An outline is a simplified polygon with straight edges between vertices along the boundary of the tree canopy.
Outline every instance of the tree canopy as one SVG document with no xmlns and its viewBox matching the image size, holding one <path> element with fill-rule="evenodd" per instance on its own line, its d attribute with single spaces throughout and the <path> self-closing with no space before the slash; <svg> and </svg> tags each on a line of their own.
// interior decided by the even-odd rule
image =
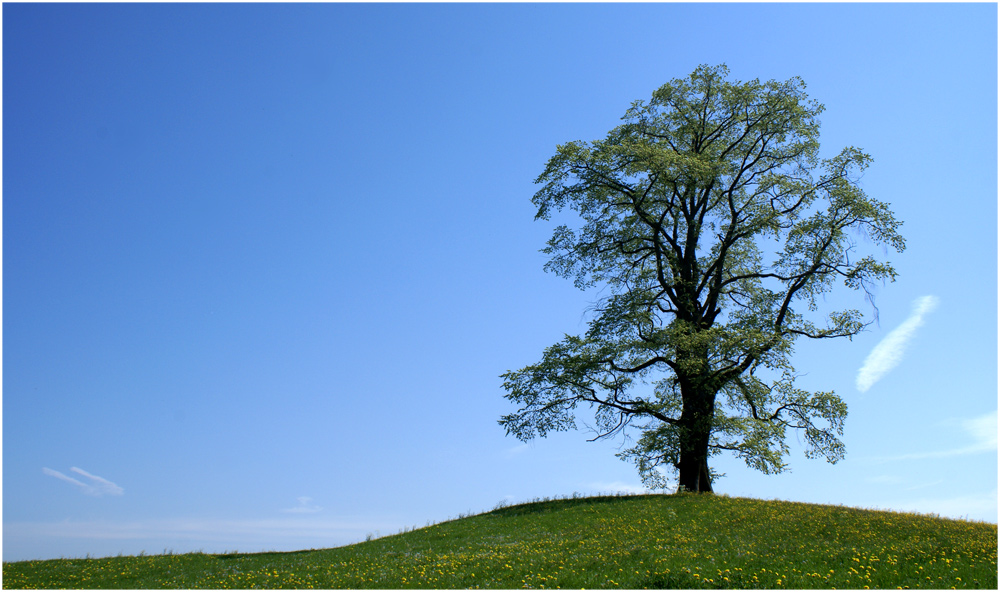
<svg viewBox="0 0 1000 592">
<path fill-rule="evenodd" d="M 818 319 L 819 297 L 841 283 L 870 297 L 873 283 L 896 279 L 890 263 L 856 253 L 860 241 L 902 252 L 906 245 L 889 205 L 866 196 L 858 181 L 872 157 L 851 146 L 829 159 L 818 158 L 821 105 L 807 97 L 803 80 L 730 82 L 727 66 L 699 66 L 689 77 L 670 81 L 655 91 L 648 102 L 635 101 L 604 140 L 561 144 L 536 181 L 542 187 L 533 197 L 538 219 L 549 220 L 553 212 L 568 209 L 579 214 L 580 225 L 558 225 L 544 250 L 550 257 L 545 270 L 573 280 L 582 290 L 600 284 L 608 295 L 597 304 L 586 334 L 567 337 L 545 350 L 540 362 L 503 374 L 505 397 L 520 407 L 499 421 L 509 434 L 524 440 L 576 427 L 576 412 L 581 406 L 594 408 L 597 439 L 624 434 L 633 445 L 618 456 L 634 461 L 647 487 L 664 488 L 669 484 L 662 469 L 677 476 L 679 488 L 711 492 L 713 476 L 707 460 L 725 450 L 766 474 L 785 470 L 789 429 L 801 433 L 808 455 L 836 463 L 846 453 L 840 439 L 848 407 L 834 392 L 810 392 L 797 388 L 791 358 L 796 339 L 852 338 L 869 324 L 856 309 L 829 312 L 825 319 Z"/>
</svg>

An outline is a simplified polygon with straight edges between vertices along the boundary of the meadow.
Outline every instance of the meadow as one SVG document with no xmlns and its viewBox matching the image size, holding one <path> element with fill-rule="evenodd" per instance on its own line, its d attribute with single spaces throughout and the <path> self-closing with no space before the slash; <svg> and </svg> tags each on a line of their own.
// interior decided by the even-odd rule
<svg viewBox="0 0 1000 592">
<path fill-rule="evenodd" d="M 945 519 L 933 516 L 711 495 L 678 494 L 664 495 L 577 497 L 498 507 L 493 511 L 338 548 L 282 553 L 189 554 L 13 562 L 3 564 L 3 588 L 298 588 L 398 589 L 403 588 L 630 588 L 791 588 L 906 589 L 997 588 L 997 528 L 996 524 Z"/>
</svg>

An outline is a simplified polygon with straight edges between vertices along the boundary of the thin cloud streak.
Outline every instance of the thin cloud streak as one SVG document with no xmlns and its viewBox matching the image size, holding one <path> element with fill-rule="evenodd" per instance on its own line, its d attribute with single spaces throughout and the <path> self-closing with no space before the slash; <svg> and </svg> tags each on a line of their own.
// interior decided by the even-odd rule
<svg viewBox="0 0 1000 592">
<path fill-rule="evenodd" d="M 980 449 L 985 451 L 998 449 L 998 414 L 995 409 L 994 411 L 970 420 L 963 420 L 961 423 L 966 432 L 970 434 L 977 442 L 976 446 Z"/>
<path fill-rule="evenodd" d="M 925 316 L 936 308 L 939 301 L 936 296 L 930 295 L 918 298 L 914 303 L 914 309 L 911 316 L 879 342 L 872 350 L 859 370 L 856 379 L 856 385 L 859 391 L 865 392 L 887 373 L 899 364 L 907 346 L 918 328 L 923 325 Z"/>
<path fill-rule="evenodd" d="M 880 463 L 911 460 L 937 459 L 992 452 L 996 452 L 998 448 L 997 432 L 998 428 L 998 415 L 996 410 L 971 419 L 960 420 L 961 428 L 974 440 L 971 444 L 958 448 L 935 451 L 912 453 L 888 457 L 879 457 L 871 460 Z"/>
<path fill-rule="evenodd" d="M 324 508 L 311 504 L 312 498 L 303 496 L 304 497 L 297 497 L 298 505 L 292 508 L 279 510 L 285 513 L 308 514 L 320 512 Z"/>
<path fill-rule="evenodd" d="M 77 467 L 71 467 L 70 470 L 76 473 L 95 481 L 98 489 L 105 493 L 112 495 L 122 495 L 124 491 L 120 486 L 99 476 L 93 475 Z"/>
<path fill-rule="evenodd" d="M 83 490 L 87 490 L 91 488 L 87 485 L 60 472 L 44 467 L 42 469 L 43 474 L 54 477 L 72 484 L 79 487 Z"/>
<path fill-rule="evenodd" d="M 82 469 L 75 467 L 71 467 L 71 471 L 89 479 L 94 483 L 90 484 L 85 483 L 57 471 L 44 467 L 42 469 L 43 474 L 62 480 L 78 487 L 85 494 L 97 497 L 108 495 L 121 496 L 124 492 L 123 488 L 112 482 L 99 476 L 93 475 Z"/>
</svg>

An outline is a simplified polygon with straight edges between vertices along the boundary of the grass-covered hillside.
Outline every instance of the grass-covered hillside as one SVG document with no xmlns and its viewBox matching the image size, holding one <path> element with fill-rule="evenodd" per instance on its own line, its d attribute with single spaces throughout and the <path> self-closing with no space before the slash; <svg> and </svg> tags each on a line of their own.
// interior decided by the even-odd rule
<svg viewBox="0 0 1000 592">
<path fill-rule="evenodd" d="M 3 564 L 3 588 L 614 588 L 997 588 L 997 525 L 841 507 L 703 495 L 650 495 L 569 499 L 523 504 L 341 548 L 284 553 L 207 555 L 196 554 L 16 562 Z"/>
</svg>

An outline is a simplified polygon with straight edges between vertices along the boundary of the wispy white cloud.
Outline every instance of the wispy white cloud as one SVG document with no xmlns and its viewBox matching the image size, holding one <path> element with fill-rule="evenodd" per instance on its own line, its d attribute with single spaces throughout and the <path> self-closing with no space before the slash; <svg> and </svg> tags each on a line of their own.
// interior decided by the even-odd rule
<svg viewBox="0 0 1000 592">
<path fill-rule="evenodd" d="M 975 440 L 974 448 L 980 451 L 998 450 L 998 412 L 996 410 L 973 419 L 961 421 L 962 428 Z"/>
<path fill-rule="evenodd" d="M 892 331 L 874 347 L 859 370 L 856 379 L 856 385 L 859 391 L 865 392 L 887 373 L 898 365 L 909 342 L 914 336 L 916 331 L 924 322 L 924 317 L 936 308 L 939 302 L 938 298 L 932 295 L 919 297 L 914 303 L 914 309 L 910 316 L 900 325 Z"/>
<path fill-rule="evenodd" d="M 123 495 L 123 488 L 114 483 L 103 478 L 89 473 L 77 467 L 71 467 L 71 471 L 88 478 L 92 480 L 94 483 L 93 487 L 103 494 L 118 495 Z"/>
<path fill-rule="evenodd" d="M 280 510 L 281 512 L 288 513 L 304 514 L 311 513 L 319 513 L 324 508 L 311 504 L 312 498 L 303 496 L 297 498 L 298 504 L 294 507 Z"/>
<path fill-rule="evenodd" d="M 70 471 L 89 479 L 92 483 L 85 483 L 64 474 L 58 471 L 43 467 L 42 470 L 43 474 L 54 477 L 78 487 L 85 494 L 99 497 L 105 495 L 112 495 L 119 496 L 124 494 L 123 488 L 112 482 L 99 476 L 93 475 L 82 469 L 75 467 L 71 467 Z"/>
<path fill-rule="evenodd" d="M 997 451 L 998 447 L 997 433 L 998 429 L 998 415 L 996 410 L 977 417 L 948 423 L 957 423 L 966 434 L 968 443 L 964 446 L 942 450 L 911 453 L 887 457 L 881 457 L 873 459 L 878 462 L 890 462 L 908 460 L 938 459 Z"/>
<path fill-rule="evenodd" d="M 43 467 L 42 470 L 43 474 L 54 477 L 79 487 L 83 490 L 88 490 L 89 486 L 58 471 Z"/>
</svg>

